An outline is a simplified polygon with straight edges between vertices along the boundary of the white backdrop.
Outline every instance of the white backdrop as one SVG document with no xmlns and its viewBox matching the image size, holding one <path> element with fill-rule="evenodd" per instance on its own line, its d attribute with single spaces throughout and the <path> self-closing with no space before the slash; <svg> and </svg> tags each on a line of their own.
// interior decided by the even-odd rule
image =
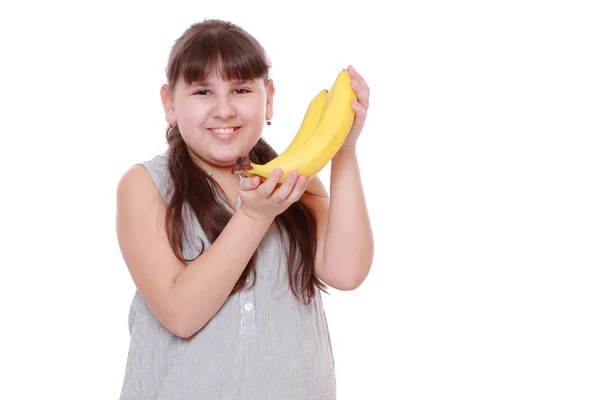
<svg viewBox="0 0 600 400">
<path fill-rule="evenodd" d="M 314 93 L 330 86 L 339 70 L 352 63 L 372 87 L 368 121 L 359 143 L 362 172 L 376 240 L 376 254 L 370 277 L 357 291 L 333 292 L 324 298 L 335 354 L 340 399 L 486 399 L 599 399 L 600 366 L 600 189 L 600 95 L 600 16 L 592 1 L 519 1 L 497 2 L 337 2 L 191 1 L 133 2 L 3 2 L 0 11 L 2 97 L 1 220 L 0 354 L 2 399 L 118 399 L 128 348 L 127 314 L 134 288 L 120 254 L 115 233 L 115 189 L 121 174 L 133 164 L 163 151 L 165 122 L 159 95 L 170 45 L 190 24 L 208 17 L 227 18 L 244 27 L 264 44 L 274 65 L 276 115 L 264 135 L 279 150 L 290 141 Z M 328 167 L 319 175 L 328 183 Z"/>
</svg>

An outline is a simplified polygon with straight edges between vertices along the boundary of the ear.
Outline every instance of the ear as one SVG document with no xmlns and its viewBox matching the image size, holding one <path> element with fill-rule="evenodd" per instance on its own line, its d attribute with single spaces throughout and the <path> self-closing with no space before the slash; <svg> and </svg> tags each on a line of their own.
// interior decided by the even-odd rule
<svg viewBox="0 0 600 400">
<path fill-rule="evenodd" d="M 160 92 L 161 99 L 163 106 L 166 121 L 169 123 L 175 124 L 176 120 L 174 106 L 174 101 L 173 96 L 167 84 L 163 84 L 161 87 Z"/>
<path fill-rule="evenodd" d="M 269 80 L 267 86 L 267 94 L 266 115 L 266 119 L 269 120 L 273 118 L 274 111 L 273 110 L 273 100 L 275 92 L 275 88 L 272 80 Z"/>
</svg>

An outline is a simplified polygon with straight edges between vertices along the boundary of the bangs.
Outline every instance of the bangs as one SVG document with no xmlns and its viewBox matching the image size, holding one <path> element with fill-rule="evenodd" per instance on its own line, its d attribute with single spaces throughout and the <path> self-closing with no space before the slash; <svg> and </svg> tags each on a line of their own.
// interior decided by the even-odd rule
<svg viewBox="0 0 600 400">
<path fill-rule="evenodd" d="M 267 78 L 270 65 L 261 46 L 255 41 L 244 39 L 226 30 L 218 32 L 206 32 L 202 35 L 190 38 L 188 42 L 183 45 L 179 54 L 179 60 L 173 60 L 170 77 L 177 79 L 180 75 L 187 85 L 206 80 L 214 70 L 223 80 L 229 81 L 236 80 L 253 80 L 259 78 Z"/>
</svg>

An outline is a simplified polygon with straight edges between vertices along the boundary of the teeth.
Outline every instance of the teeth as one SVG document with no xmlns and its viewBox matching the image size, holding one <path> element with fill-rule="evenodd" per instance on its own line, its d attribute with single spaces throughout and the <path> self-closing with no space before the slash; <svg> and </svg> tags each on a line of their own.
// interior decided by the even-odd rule
<svg viewBox="0 0 600 400">
<path fill-rule="evenodd" d="M 214 128 L 216 129 L 211 129 L 215 132 L 221 134 L 229 134 L 234 132 L 235 130 L 235 128 Z"/>
</svg>

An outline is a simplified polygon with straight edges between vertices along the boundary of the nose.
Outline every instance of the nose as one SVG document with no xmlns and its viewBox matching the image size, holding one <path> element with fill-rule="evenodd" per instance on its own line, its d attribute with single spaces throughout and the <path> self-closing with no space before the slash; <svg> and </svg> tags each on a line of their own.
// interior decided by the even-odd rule
<svg viewBox="0 0 600 400">
<path fill-rule="evenodd" d="M 226 119 L 231 118 L 235 116 L 235 109 L 232 105 L 229 96 L 226 94 L 222 94 L 224 95 L 217 96 L 216 102 L 213 109 L 213 117 L 222 119 Z"/>
</svg>

